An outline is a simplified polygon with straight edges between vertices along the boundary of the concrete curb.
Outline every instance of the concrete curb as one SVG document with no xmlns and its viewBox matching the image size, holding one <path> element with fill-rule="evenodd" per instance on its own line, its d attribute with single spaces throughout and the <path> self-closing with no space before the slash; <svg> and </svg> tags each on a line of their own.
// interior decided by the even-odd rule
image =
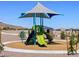
<svg viewBox="0 0 79 59">
<path fill-rule="evenodd" d="M 4 49 L 4 51 L 9 51 L 14 52 L 27 53 L 36 53 L 49 54 L 66 54 L 68 52 L 65 50 L 52 50 L 54 51 L 46 50 L 34 50 L 22 49 L 13 48 L 5 46 Z M 2 43 L 5 44 L 3 45 L 15 42 L 21 42 L 19 41 L 8 41 L 10 42 L 6 42 Z M 79 54 L 79 49 L 78 52 Z"/>
</svg>

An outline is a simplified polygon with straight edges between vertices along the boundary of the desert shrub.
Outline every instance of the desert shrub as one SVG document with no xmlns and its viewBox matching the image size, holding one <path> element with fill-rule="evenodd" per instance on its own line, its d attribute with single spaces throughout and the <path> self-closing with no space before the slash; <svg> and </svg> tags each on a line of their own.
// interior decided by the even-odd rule
<svg viewBox="0 0 79 59">
<path fill-rule="evenodd" d="M 25 41 L 25 32 L 23 31 L 21 31 L 19 35 L 20 39 L 21 37 L 22 43 L 24 39 Z"/>
<path fill-rule="evenodd" d="M 75 45 L 74 34 L 72 33 L 71 32 L 69 44 L 70 45 L 68 49 L 68 55 L 72 54 L 72 55 L 77 53 L 77 51 L 74 47 Z"/>
<path fill-rule="evenodd" d="M 51 43 L 53 39 L 53 35 L 52 37 L 49 33 L 45 32 L 44 33 L 46 36 L 48 40 L 48 43 Z"/>
<path fill-rule="evenodd" d="M 4 49 L 2 45 L 1 44 L 0 47 L 0 54 Z"/>
<path fill-rule="evenodd" d="M 70 45 L 74 45 L 75 44 L 74 35 L 75 34 L 71 33 L 70 40 Z"/>
</svg>

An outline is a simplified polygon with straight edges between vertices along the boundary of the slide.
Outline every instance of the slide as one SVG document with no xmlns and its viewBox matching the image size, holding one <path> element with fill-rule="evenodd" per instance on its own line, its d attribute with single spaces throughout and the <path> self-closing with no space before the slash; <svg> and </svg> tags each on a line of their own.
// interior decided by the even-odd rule
<svg viewBox="0 0 79 59">
<path fill-rule="evenodd" d="M 34 36 L 34 31 L 32 31 L 29 35 L 29 36 L 26 41 L 25 44 L 28 45 L 30 41 L 31 41 Z"/>
<path fill-rule="evenodd" d="M 40 45 L 44 45 L 47 46 L 47 43 L 45 42 L 44 35 L 36 35 L 38 44 Z"/>
</svg>

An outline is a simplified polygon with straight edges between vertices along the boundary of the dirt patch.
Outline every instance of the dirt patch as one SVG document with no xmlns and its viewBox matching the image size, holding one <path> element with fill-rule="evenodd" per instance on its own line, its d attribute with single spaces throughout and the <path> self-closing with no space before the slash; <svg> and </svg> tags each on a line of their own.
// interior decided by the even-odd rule
<svg viewBox="0 0 79 59">
<path fill-rule="evenodd" d="M 7 44 L 6 46 L 19 49 L 23 49 L 36 50 L 67 50 L 67 43 L 65 42 L 59 41 L 57 41 L 53 43 L 47 45 L 47 47 L 39 47 L 38 45 L 34 46 L 35 45 L 26 45 L 20 42 L 16 42 Z"/>
</svg>

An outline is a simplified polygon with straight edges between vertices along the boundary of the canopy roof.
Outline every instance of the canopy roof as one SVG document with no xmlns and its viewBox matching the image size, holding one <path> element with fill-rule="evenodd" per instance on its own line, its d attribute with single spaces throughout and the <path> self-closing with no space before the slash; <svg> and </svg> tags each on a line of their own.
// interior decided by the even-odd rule
<svg viewBox="0 0 79 59">
<path fill-rule="evenodd" d="M 32 9 L 32 10 L 26 12 L 21 14 L 21 18 L 29 17 L 33 17 L 34 12 L 36 14 L 36 18 L 37 17 L 50 18 L 55 15 L 58 15 L 56 12 L 49 9 L 45 7 L 41 4 L 38 2 L 36 6 L 33 8 Z"/>
</svg>

